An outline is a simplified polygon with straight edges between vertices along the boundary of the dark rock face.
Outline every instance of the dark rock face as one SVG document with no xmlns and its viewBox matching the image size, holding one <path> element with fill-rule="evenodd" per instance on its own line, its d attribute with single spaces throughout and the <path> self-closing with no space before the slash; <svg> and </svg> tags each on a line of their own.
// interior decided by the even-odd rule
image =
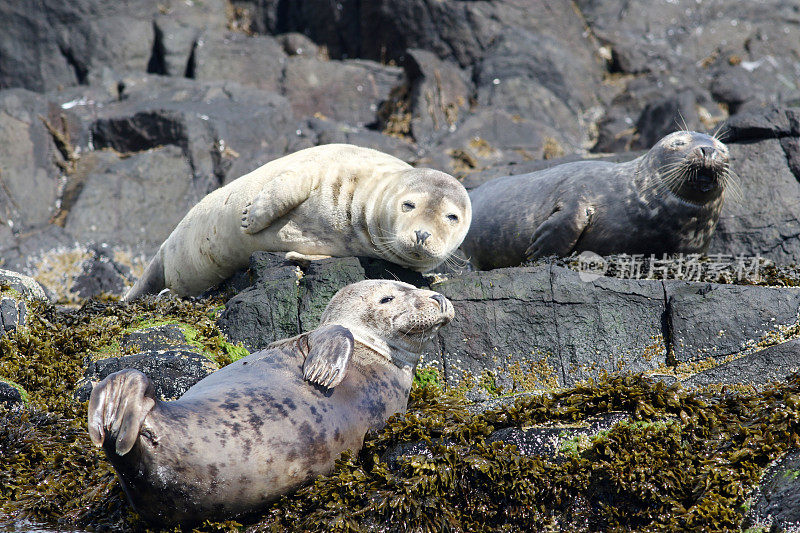
<svg viewBox="0 0 800 533">
<path fill-rule="evenodd" d="M 27 313 L 27 308 L 24 301 L 15 300 L 14 298 L 0 297 L 0 336 L 12 331 L 25 324 Z"/>
<path fill-rule="evenodd" d="M 669 308 L 670 337 L 675 361 L 682 362 L 712 357 L 719 358 L 741 352 L 749 341 L 756 340 L 779 327 L 791 325 L 797 321 L 800 310 L 800 289 L 673 282 L 665 282 L 666 296 Z"/>
<path fill-rule="evenodd" d="M 785 532 L 796 531 L 800 524 L 800 450 L 795 449 L 790 451 L 772 465 L 762 478 L 757 488 L 751 496 L 754 501 L 752 506 L 745 518 L 744 528 L 760 528 L 764 530 Z"/>
<path fill-rule="evenodd" d="M 22 404 L 23 400 L 21 393 L 17 388 L 9 384 L 4 381 L 0 380 L 0 405 L 1 405 L 9 409 L 15 405 Z"/>
<path fill-rule="evenodd" d="M 208 359 L 197 353 L 185 350 L 161 350 L 141 353 L 129 356 L 108 358 L 89 363 L 85 376 L 87 380 L 76 391 L 76 398 L 80 401 L 88 401 L 94 384 L 112 373 L 128 368 L 132 368 L 141 371 L 153 381 L 156 395 L 159 399 L 166 400 L 176 399 L 182 395 L 193 385 L 212 373 L 216 368 Z"/>
</svg>

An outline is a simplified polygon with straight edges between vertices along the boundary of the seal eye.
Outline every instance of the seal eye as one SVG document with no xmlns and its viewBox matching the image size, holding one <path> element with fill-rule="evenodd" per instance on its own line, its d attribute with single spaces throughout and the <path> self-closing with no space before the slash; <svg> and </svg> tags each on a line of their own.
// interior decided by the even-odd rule
<svg viewBox="0 0 800 533">
<path fill-rule="evenodd" d="M 448 214 L 446 218 L 450 221 L 453 222 L 458 222 L 459 219 L 457 215 L 453 214 Z"/>
<path fill-rule="evenodd" d="M 407 201 L 402 203 L 402 210 L 403 212 L 407 212 L 412 210 L 416 207 L 414 203 Z"/>
<path fill-rule="evenodd" d="M 386 296 L 382 298 L 381 298 L 379 302 L 379 303 L 384 304 L 388 303 L 394 299 L 394 296 Z"/>
</svg>

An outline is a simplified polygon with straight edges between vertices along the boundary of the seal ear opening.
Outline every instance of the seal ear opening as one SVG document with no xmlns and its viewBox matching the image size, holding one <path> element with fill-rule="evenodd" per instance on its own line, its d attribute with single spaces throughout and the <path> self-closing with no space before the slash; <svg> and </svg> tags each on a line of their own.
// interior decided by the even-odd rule
<svg viewBox="0 0 800 533">
<path fill-rule="evenodd" d="M 338 385 L 344 379 L 348 363 L 353 351 L 354 343 L 354 338 L 350 330 L 340 325 L 333 324 L 322 326 L 307 334 L 306 339 L 308 350 L 303 366 L 303 378 L 308 381 L 330 389 Z"/>
</svg>

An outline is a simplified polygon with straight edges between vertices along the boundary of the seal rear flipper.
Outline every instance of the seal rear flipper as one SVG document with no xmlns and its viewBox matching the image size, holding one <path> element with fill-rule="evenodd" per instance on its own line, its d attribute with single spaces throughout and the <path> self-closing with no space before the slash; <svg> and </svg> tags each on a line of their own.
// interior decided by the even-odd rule
<svg viewBox="0 0 800 533">
<path fill-rule="evenodd" d="M 567 256 L 572 252 L 582 234 L 590 222 L 588 209 L 578 207 L 572 208 L 560 206 L 541 224 L 537 227 L 532 236 L 530 245 L 525 252 L 525 260 L 533 260 L 552 255 Z"/>
<path fill-rule="evenodd" d="M 123 456 L 131 450 L 136 442 L 143 422 L 155 405 L 155 398 L 153 384 L 149 378 L 137 370 L 125 369 L 108 376 L 92 389 L 88 410 L 88 426 L 90 438 L 93 444 L 98 447 L 114 443 L 114 449 L 118 455 Z"/>
<path fill-rule="evenodd" d="M 340 325 L 333 324 L 320 327 L 308 334 L 305 339 L 307 346 L 307 351 L 301 346 L 306 356 L 303 366 L 303 379 L 330 389 L 338 385 L 343 380 L 354 346 L 354 338 L 350 330 Z"/>
<path fill-rule="evenodd" d="M 286 172 L 274 177 L 258 191 L 255 197 L 250 200 L 242 211 L 241 228 L 246 234 L 255 234 L 269 227 L 273 222 L 304 202 L 308 198 L 311 191 L 311 180 L 290 172 Z"/>
<path fill-rule="evenodd" d="M 165 278 L 161 248 L 159 249 L 146 268 L 143 274 L 123 297 L 123 301 L 131 301 L 140 297 L 146 294 L 157 294 L 166 288 L 165 283 Z"/>
</svg>

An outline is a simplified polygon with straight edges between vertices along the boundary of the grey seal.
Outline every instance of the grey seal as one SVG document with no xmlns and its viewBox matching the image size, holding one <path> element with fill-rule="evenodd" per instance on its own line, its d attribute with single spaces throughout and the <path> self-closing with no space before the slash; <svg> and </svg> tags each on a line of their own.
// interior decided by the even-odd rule
<svg viewBox="0 0 800 533">
<path fill-rule="evenodd" d="M 88 425 L 91 442 L 104 448 L 132 505 L 145 520 L 158 525 L 191 524 L 207 518 L 220 519 L 255 512 L 269 502 L 332 470 L 335 461 L 344 450 L 360 450 L 366 431 L 383 426 L 387 418 L 406 409 L 414 371 L 421 348 L 453 315 L 453 306 L 443 295 L 396 281 L 368 280 L 345 286 L 330 300 L 317 329 L 276 343 L 227 366 L 197 383 L 176 401 L 164 402 L 155 399 L 152 382 L 143 374 L 130 368 L 108 376 L 92 390 L 88 411 Z"/>
<path fill-rule="evenodd" d="M 414 168 L 399 159 L 375 150 L 350 145 L 330 144 L 305 149 L 272 161 L 210 193 L 190 210 L 160 247 L 140 278 L 124 297 L 129 300 L 167 288 L 181 296 L 193 296 L 213 287 L 247 265 L 251 254 L 256 251 L 287 252 L 287 258 L 304 261 L 329 257 L 363 256 L 376 257 L 419 271 L 427 271 L 444 262 L 459 246 L 467 232 L 471 218 L 471 206 L 465 188 L 452 176 L 432 169 Z"/>
<path fill-rule="evenodd" d="M 528 174 L 502 177 L 489 181 L 470 192 L 473 211 L 472 224 L 461 248 L 477 268 L 488 269 L 518 265 L 526 261 L 551 255 L 566 256 L 574 252 L 590 251 L 600 255 L 702 253 L 706 251 L 718 221 L 726 189 L 736 189 L 735 177 L 730 168 L 728 148 L 715 137 L 696 132 L 680 131 L 665 136 L 646 153 L 628 162 L 583 161 L 568 163 Z"/>
</svg>

